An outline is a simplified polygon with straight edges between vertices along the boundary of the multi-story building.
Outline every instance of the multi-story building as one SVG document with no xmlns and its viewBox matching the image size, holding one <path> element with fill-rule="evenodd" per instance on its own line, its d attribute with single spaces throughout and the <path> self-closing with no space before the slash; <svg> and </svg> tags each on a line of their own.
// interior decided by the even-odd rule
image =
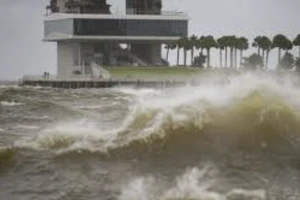
<svg viewBox="0 0 300 200">
<path fill-rule="evenodd" d="M 162 44 L 171 42 L 188 35 L 188 17 L 183 13 L 162 11 L 162 0 L 126 0 L 126 14 L 112 14 L 106 0 L 51 0 L 50 4 L 47 8 L 47 15 L 45 21 L 45 41 L 50 41 L 57 42 L 57 75 L 61 78 L 67 78 L 77 76 L 93 76 L 93 64 L 101 65 L 114 66 L 134 65 L 135 66 L 158 66 L 169 65 L 166 61 L 161 58 Z"/>
</svg>

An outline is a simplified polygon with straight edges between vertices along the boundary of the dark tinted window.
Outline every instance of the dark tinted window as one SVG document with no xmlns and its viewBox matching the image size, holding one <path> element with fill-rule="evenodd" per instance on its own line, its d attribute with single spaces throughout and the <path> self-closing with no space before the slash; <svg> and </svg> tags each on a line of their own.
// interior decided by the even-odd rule
<svg viewBox="0 0 300 200">
<path fill-rule="evenodd" d="M 94 35 L 105 36 L 109 35 L 112 36 L 176 36 L 180 37 L 183 36 L 187 36 L 188 25 L 187 21 L 181 20 L 132 20 L 110 19 L 75 19 L 74 28 L 75 28 L 74 33 L 76 35 L 83 35 L 96 36 Z"/>
</svg>

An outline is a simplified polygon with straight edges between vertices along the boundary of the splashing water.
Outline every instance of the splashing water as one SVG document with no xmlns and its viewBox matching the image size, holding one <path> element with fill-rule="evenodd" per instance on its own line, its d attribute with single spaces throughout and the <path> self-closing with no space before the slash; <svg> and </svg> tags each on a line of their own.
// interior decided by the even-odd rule
<svg viewBox="0 0 300 200">
<path fill-rule="evenodd" d="M 12 194 L 25 199 L 94 199 L 147 200 L 252 200 L 278 199 L 293 200 L 300 198 L 299 181 L 300 145 L 299 88 L 286 78 L 278 80 L 271 76 L 252 74 L 245 74 L 225 78 L 214 77 L 196 87 L 151 89 L 117 88 L 109 90 L 55 90 L 39 88 L 0 88 L 1 101 L 14 102 L 23 102 L 17 106 L 0 106 L 0 136 L 1 140 L 0 161 L 0 173 L 1 191 L 3 199 L 13 199 Z M 47 116 L 44 120 L 39 116 Z M 25 181 L 19 177 L 27 177 Z"/>
<path fill-rule="evenodd" d="M 226 193 L 222 193 L 214 192 L 210 189 L 215 182 L 214 177 L 216 176 L 215 171 L 208 166 L 207 166 L 202 169 L 196 167 L 188 170 L 182 175 L 177 177 L 175 181 L 174 185 L 168 187 L 164 186 L 164 184 L 160 182 L 158 178 L 152 177 L 140 177 L 134 179 L 121 190 L 121 193 L 118 199 L 121 200 L 195 200 L 254 200 L 266 200 L 267 196 L 265 191 L 261 190 L 254 190 L 232 189 Z"/>
<path fill-rule="evenodd" d="M 1 101 L 0 104 L 1 106 L 5 106 L 9 107 L 22 105 L 22 103 L 13 102 Z"/>
<path fill-rule="evenodd" d="M 205 84 L 199 87 L 183 88 L 171 90 L 146 90 L 118 89 L 118 92 L 123 92 L 127 95 L 132 95 L 135 100 L 132 103 L 131 108 L 121 127 L 107 131 L 101 131 L 101 127 L 97 127 L 96 122 L 87 121 L 83 120 L 78 122 L 61 123 L 45 130 L 34 139 L 28 146 L 44 149 L 48 149 L 59 150 L 60 152 L 82 150 L 105 152 L 128 148 L 141 148 L 136 146 L 156 145 L 160 146 L 173 138 L 180 141 L 183 137 L 188 138 L 202 137 L 200 133 L 206 132 L 204 130 L 215 128 L 216 130 L 223 129 L 224 132 L 255 132 L 251 134 L 264 134 L 268 133 L 273 134 L 277 133 L 282 135 L 282 137 L 293 137 L 284 135 L 285 132 L 295 132 L 299 126 L 299 117 L 296 109 L 298 105 L 294 100 L 300 93 L 297 89 L 293 88 L 290 83 L 279 84 L 271 78 L 259 78 L 250 74 L 231 78 L 228 84 L 224 85 L 216 84 Z"/>
</svg>

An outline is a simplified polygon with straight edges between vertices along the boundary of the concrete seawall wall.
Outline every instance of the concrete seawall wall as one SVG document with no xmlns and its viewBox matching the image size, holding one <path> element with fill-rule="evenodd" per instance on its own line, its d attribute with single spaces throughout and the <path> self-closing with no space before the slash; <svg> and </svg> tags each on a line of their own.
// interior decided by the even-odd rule
<svg viewBox="0 0 300 200">
<path fill-rule="evenodd" d="M 119 80 L 100 80 L 96 81 L 90 80 L 72 80 L 68 81 L 52 80 L 25 80 L 20 83 L 21 86 L 39 86 L 43 87 L 62 88 L 67 89 L 88 88 L 102 88 L 123 87 L 141 87 L 150 88 L 171 87 L 181 87 L 189 85 L 197 85 L 196 82 L 174 81 L 145 81 L 137 80 L 133 81 L 133 80 L 129 81 Z"/>
</svg>

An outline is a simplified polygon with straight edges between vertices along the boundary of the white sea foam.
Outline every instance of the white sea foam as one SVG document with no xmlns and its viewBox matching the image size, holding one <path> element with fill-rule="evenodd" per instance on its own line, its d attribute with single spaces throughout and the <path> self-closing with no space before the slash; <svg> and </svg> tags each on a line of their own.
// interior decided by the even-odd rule
<svg viewBox="0 0 300 200">
<path fill-rule="evenodd" d="M 117 135 L 110 131 L 99 131 L 99 128 L 96 123 L 86 119 L 81 119 L 83 120 L 67 122 L 60 123 L 54 126 L 50 126 L 42 131 L 34 138 L 28 138 L 15 142 L 15 146 L 28 148 L 32 148 L 37 150 L 50 149 L 57 147 L 58 142 L 61 146 L 60 147 L 66 150 L 75 150 L 88 149 L 92 151 L 106 151 L 109 145 L 111 147 L 110 141 L 114 141 L 114 140 Z M 59 152 L 63 149 L 54 149 Z"/>
<path fill-rule="evenodd" d="M 16 102 L 1 101 L 0 104 L 0 105 L 6 107 L 4 106 L 9 107 L 10 107 L 22 105 L 22 103 Z"/>
<path fill-rule="evenodd" d="M 7 85 L 0 85 L 0 89 L 9 89 L 7 88 L 16 89 L 21 88 L 21 87 L 15 84 L 9 84 Z"/>
<path fill-rule="evenodd" d="M 38 117 L 38 119 L 44 120 L 49 119 L 50 119 L 50 117 L 45 115 L 45 116 Z"/>
<path fill-rule="evenodd" d="M 263 200 L 267 199 L 267 195 L 265 191 L 263 190 L 251 190 L 237 189 L 233 189 L 233 190 L 227 193 L 226 196 L 226 200 L 238 200 L 242 199 L 249 200 Z"/>
<path fill-rule="evenodd" d="M 32 130 L 36 130 L 41 128 L 39 126 L 29 125 L 19 125 L 13 128 L 18 129 Z"/>
<path fill-rule="evenodd" d="M 79 105 L 81 106 L 76 106 L 77 109 L 101 109 L 105 107 L 105 105 Z"/>
<path fill-rule="evenodd" d="M 171 186 L 167 186 L 157 177 L 139 177 L 132 179 L 129 183 L 125 185 L 121 188 L 121 192 L 118 199 L 121 200 L 167 200 L 172 199 L 177 200 L 186 199 L 209 200 L 241 200 L 239 199 L 248 200 L 263 200 L 267 199 L 265 190 L 253 190 L 235 189 L 231 190 L 224 194 L 215 192 L 211 190 L 211 188 L 216 180 L 217 176 L 215 170 L 209 167 L 204 167 L 202 170 L 196 167 L 188 170 L 182 175 L 177 177 L 174 184 Z"/>
<path fill-rule="evenodd" d="M 205 111 L 207 104 L 211 105 L 216 108 L 233 104 L 238 100 L 242 99 L 256 90 L 262 91 L 261 93 L 265 95 L 277 95 L 282 96 L 287 100 L 293 99 L 295 104 L 300 103 L 294 100 L 299 99 L 300 95 L 300 90 L 291 86 L 290 82 L 277 83 L 272 77 L 258 76 L 251 74 L 246 74 L 230 78 L 226 84 L 203 83 L 201 86 L 175 89 L 158 90 L 152 89 L 141 90 L 129 89 L 114 89 L 126 94 L 132 95 L 134 100 L 130 106 L 131 108 L 129 113 L 124 119 L 122 126 L 118 127 L 109 131 L 103 131 L 96 121 L 86 120 L 77 121 L 61 122 L 52 125 L 44 130 L 31 140 L 29 146 L 33 146 L 45 149 L 53 147 L 57 140 L 59 144 L 63 143 L 64 145 L 60 146 L 59 151 L 79 150 L 83 149 L 91 151 L 100 151 L 105 152 L 109 149 L 113 149 L 127 145 L 133 141 L 146 139 L 155 134 L 161 137 L 165 137 L 164 126 L 173 126 L 168 128 L 175 129 L 186 124 L 192 124 L 200 131 L 208 120 L 205 116 Z"/>
<path fill-rule="evenodd" d="M 152 88 L 146 89 L 142 89 L 126 88 L 114 88 L 113 90 L 117 92 L 118 92 L 129 95 L 138 96 L 138 97 L 145 96 L 153 96 L 161 94 L 161 90 L 155 89 L 150 89 Z"/>
</svg>

